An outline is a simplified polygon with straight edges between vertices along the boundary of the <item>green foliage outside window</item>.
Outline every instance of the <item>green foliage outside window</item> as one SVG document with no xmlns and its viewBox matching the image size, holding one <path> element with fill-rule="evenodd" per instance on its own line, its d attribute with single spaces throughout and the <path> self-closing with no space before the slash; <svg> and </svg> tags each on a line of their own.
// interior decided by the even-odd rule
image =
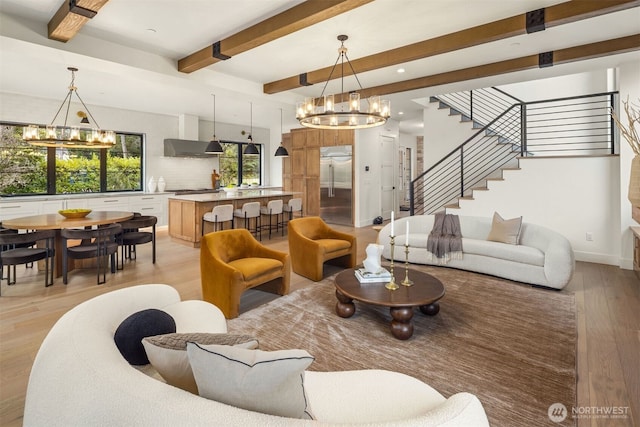
<svg viewBox="0 0 640 427">
<path fill-rule="evenodd" d="M 221 180 L 222 185 L 227 186 L 238 186 L 242 184 L 260 185 L 261 167 L 261 156 L 238 154 L 243 152 L 246 144 L 242 143 L 224 142 L 221 144 L 224 150 L 219 159 Z M 259 151 L 262 151 L 262 144 L 255 144 Z"/>
<path fill-rule="evenodd" d="M 107 159 L 107 191 L 118 191 L 123 189 L 132 190 L 141 190 L 141 176 L 140 157 L 130 157 L 126 158 L 116 157 L 110 155 Z"/>
<path fill-rule="evenodd" d="M 47 190 L 47 153 L 46 148 L 34 147 L 22 141 L 22 131 L 21 127 L 2 125 L 0 133 L 0 194 L 45 194 Z"/>
<path fill-rule="evenodd" d="M 66 158 L 56 158 L 56 193 L 63 193 L 100 192 L 99 156 L 97 152 L 86 150 L 88 156 L 74 156 Z"/>
<path fill-rule="evenodd" d="M 238 150 L 239 144 L 222 143 L 223 151 L 219 158 L 221 186 L 238 186 Z"/>
<path fill-rule="evenodd" d="M 9 195 L 48 194 L 47 177 L 47 159 L 49 155 L 55 155 L 55 194 L 63 194 L 108 191 L 142 190 L 142 134 L 117 134 L 118 142 L 114 148 L 107 150 L 73 149 L 49 149 L 42 147 L 36 147 L 22 141 L 22 126 L 2 125 L 2 132 L 0 142 L 0 194 Z M 102 184 L 100 171 L 101 165 L 101 156 L 105 156 L 106 166 L 106 181 Z"/>
</svg>

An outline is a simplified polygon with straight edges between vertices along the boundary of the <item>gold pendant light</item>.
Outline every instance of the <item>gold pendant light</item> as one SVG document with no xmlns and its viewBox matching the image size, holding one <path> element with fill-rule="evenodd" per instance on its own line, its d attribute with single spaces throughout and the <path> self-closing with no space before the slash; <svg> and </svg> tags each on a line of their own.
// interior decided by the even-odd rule
<svg viewBox="0 0 640 427">
<path fill-rule="evenodd" d="M 58 148 L 90 148 L 94 149 L 111 148 L 116 144 L 116 132 L 109 130 L 102 130 L 99 126 L 88 108 L 78 94 L 75 84 L 75 73 L 79 70 L 73 66 L 67 68 L 72 74 L 71 81 L 67 95 L 63 101 L 50 124 L 45 127 L 38 125 L 31 125 L 23 127 L 23 140 L 32 145 L 38 146 Z M 87 115 L 91 118 L 96 128 L 90 128 L 75 126 L 67 126 L 71 100 L 74 93 L 87 112 L 78 112 L 78 116 L 82 118 L 81 123 L 85 124 L 89 122 Z M 66 113 L 64 123 L 61 127 L 54 124 L 66 102 Z"/>
<path fill-rule="evenodd" d="M 336 38 L 341 42 L 341 46 L 338 50 L 338 56 L 319 98 L 307 98 L 302 102 L 297 103 L 296 110 L 296 117 L 302 126 L 320 129 L 360 129 L 383 125 L 390 116 L 390 102 L 377 96 L 373 96 L 363 101 L 357 91 L 349 92 L 348 99 L 343 99 L 344 91 L 344 69 L 345 59 L 361 90 L 363 89 L 347 55 L 347 49 L 343 44 L 349 37 L 345 35 L 340 35 Z M 339 61 L 341 65 L 341 95 L 324 95 L 328 84 Z"/>
</svg>

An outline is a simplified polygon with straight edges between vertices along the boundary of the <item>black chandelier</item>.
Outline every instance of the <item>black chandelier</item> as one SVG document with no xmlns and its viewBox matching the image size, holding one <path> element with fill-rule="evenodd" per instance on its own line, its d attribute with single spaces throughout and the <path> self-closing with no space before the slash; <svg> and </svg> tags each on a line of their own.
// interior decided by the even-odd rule
<svg viewBox="0 0 640 427">
<path fill-rule="evenodd" d="M 33 124 L 23 127 L 23 140 L 32 145 L 38 146 L 60 148 L 91 148 L 95 149 L 106 148 L 112 148 L 116 142 L 116 132 L 109 130 L 102 130 L 86 105 L 79 95 L 75 83 L 75 73 L 79 70 L 74 67 L 67 68 L 72 74 L 71 81 L 68 92 L 50 124 L 45 127 Z M 68 119 L 71 101 L 74 93 L 87 112 L 78 112 L 78 116 L 82 118 L 81 124 L 90 124 L 87 113 L 94 123 L 95 127 L 90 128 L 75 126 L 68 126 Z M 66 102 L 66 113 L 64 123 L 61 127 L 54 124 Z"/>
<path fill-rule="evenodd" d="M 369 105 L 364 109 L 358 91 L 349 92 L 348 99 L 344 99 L 344 69 L 345 59 L 361 90 L 363 89 L 347 55 L 347 49 L 343 44 L 349 37 L 345 35 L 340 35 L 336 38 L 341 42 L 341 46 L 338 50 L 338 56 L 320 96 L 316 98 L 307 98 L 302 102 L 297 103 L 296 110 L 296 117 L 302 126 L 321 129 L 357 129 L 373 127 L 383 125 L 390 116 L 390 101 L 381 99 L 377 96 L 372 96 L 365 100 Z M 339 61 L 341 65 L 341 95 L 323 95 Z"/>
</svg>

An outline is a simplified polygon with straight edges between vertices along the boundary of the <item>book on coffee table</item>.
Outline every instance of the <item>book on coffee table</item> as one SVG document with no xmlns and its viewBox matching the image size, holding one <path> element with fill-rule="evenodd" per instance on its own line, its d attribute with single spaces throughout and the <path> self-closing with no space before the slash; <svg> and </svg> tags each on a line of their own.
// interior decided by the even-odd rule
<svg viewBox="0 0 640 427">
<path fill-rule="evenodd" d="M 389 271 L 383 268 L 379 272 L 375 273 L 366 271 L 364 268 L 355 269 L 355 275 L 361 284 L 362 283 L 385 282 L 389 282 L 391 279 L 391 275 Z"/>
</svg>

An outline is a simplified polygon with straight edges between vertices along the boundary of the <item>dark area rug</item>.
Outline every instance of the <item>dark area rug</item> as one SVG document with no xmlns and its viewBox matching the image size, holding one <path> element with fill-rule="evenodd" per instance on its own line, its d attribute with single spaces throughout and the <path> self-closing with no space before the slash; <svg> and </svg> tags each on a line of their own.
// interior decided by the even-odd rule
<svg viewBox="0 0 640 427">
<path fill-rule="evenodd" d="M 573 294 L 537 288 L 488 276 L 446 268 L 413 266 L 438 278 L 445 284 L 446 294 L 440 302 L 440 314 L 431 317 L 414 310 L 414 335 L 407 342 L 392 338 L 389 329 L 390 315 L 388 309 L 356 303 L 356 314 L 346 320 L 335 315 L 335 289 L 331 277 L 242 314 L 229 322 L 229 332 L 253 335 L 259 339 L 261 350 L 304 348 L 316 358 L 309 370 L 324 371 L 367 369 L 383 369 L 401 372 L 415 377 L 432 386 L 446 397 L 461 391 L 473 393 L 481 400 L 492 426 L 542 426 L 575 425 L 571 417 L 558 424 L 549 419 L 547 412 L 552 403 L 562 403 L 568 408 L 576 405 L 576 341 L 575 303 Z"/>
</svg>

